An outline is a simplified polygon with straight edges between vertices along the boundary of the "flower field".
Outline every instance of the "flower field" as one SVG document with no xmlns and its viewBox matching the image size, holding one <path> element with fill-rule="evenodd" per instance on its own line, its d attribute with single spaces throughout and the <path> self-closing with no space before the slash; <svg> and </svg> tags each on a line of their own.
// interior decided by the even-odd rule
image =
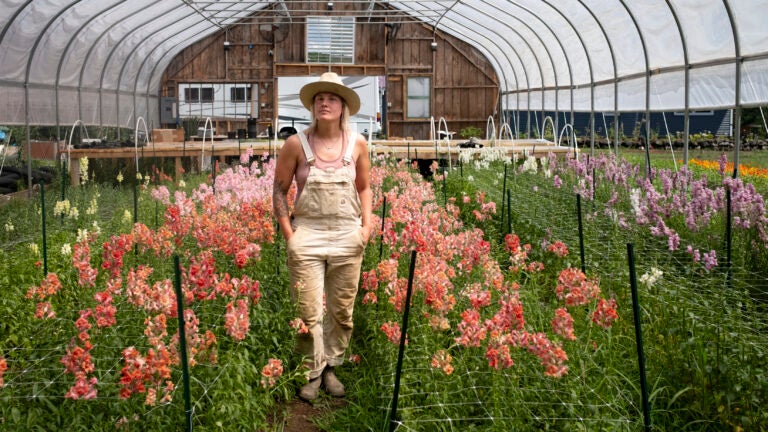
<svg viewBox="0 0 768 432">
<path fill-rule="evenodd" d="M 491 149 L 464 151 L 458 165 L 434 167 L 427 180 L 409 162 L 377 157 L 371 172 L 376 232 L 366 250 L 349 361 L 337 371 L 347 388 L 347 404 L 316 421 L 322 430 L 587 430 L 768 430 L 765 320 L 768 295 L 768 217 L 761 192 L 751 183 L 728 176 L 725 156 L 713 166 L 692 166 L 691 171 L 641 167 L 610 155 L 508 159 Z M 0 208 L 2 312 L 6 318 L 0 326 L 0 430 L 280 430 L 287 406 L 304 379 L 301 360 L 291 348 L 303 326 L 291 306 L 282 237 L 276 230 L 271 211 L 273 160 L 246 154 L 238 162 L 211 175 L 189 175 L 177 182 L 154 169 L 139 177 L 101 178 L 96 174 L 77 188 L 45 191 L 45 197 Z"/>
</svg>

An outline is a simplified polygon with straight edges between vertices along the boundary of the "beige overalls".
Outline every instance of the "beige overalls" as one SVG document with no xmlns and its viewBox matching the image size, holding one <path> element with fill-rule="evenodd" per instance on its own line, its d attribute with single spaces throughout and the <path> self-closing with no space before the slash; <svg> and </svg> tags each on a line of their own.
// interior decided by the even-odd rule
<svg viewBox="0 0 768 432">
<path fill-rule="evenodd" d="M 292 296 L 298 307 L 299 317 L 305 322 L 309 332 L 298 336 L 297 350 L 304 355 L 311 366 L 309 374 L 310 379 L 320 376 L 326 366 L 337 366 L 343 363 L 345 351 L 349 343 L 353 326 L 353 308 L 357 292 L 364 247 L 361 229 L 361 205 L 354 181 L 348 169 L 355 169 L 352 157 L 356 135 L 347 132 L 347 140 L 341 167 L 322 169 L 315 166 L 315 157 L 304 133 L 298 133 L 309 168 L 307 180 L 295 206 L 292 220 L 293 234 L 287 243 L 287 263 L 289 270 Z M 324 302 L 327 312 L 324 317 Z"/>
</svg>

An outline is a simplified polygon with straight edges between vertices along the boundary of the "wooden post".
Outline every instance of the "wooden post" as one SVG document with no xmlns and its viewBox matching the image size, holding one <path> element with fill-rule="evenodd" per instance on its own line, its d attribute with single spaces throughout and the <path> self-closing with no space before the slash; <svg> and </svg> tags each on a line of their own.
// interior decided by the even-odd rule
<svg viewBox="0 0 768 432">
<path fill-rule="evenodd" d="M 174 158 L 175 164 L 175 180 L 179 181 L 178 180 L 181 178 L 183 168 L 182 163 L 182 159 L 179 155 Z"/>
<path fill-rule="evenodd" d="M 80 184 L 80 163 L 79 158 L 71 158 L 70 169 L 71 186 L 76 186 Z"/>
</svg>

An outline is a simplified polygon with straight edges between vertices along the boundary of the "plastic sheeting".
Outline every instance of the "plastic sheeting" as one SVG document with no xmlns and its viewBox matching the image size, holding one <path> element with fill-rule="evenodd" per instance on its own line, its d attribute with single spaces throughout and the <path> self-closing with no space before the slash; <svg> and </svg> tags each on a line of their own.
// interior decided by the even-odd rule
<svg viewBox="0 0 768 432">
<path fill-rule="evenodd" d="M 404 12 L 445 33 L 459 37 L 479 49 L 493 65 L 499 78 L 503 108 L 512 110 L 583 111 L 642 111 L 727 108 L 766 104 L 768 96 L 768 0 L 449 0 L 429 1 L 405 0 L 384 2 L 396 12 Z M 0 124 L 70 124 L 80 118 L 85 124 L 116 125 L 132 128 L 138 115 L 158 125 L 158 95 L 162 73 L 173 57 L 187 46 L 271 5 L 265 1 L 122 0 L 0 0 L 0 95 Z M 377 16 L 390 15 L 393 20 L 401 19 L 393 14 L 376 10 Z"/>
</svg>

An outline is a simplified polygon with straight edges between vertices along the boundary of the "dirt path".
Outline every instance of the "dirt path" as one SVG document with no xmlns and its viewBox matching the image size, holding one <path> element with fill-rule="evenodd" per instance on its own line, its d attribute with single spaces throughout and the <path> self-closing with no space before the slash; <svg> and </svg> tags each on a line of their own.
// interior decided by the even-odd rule
<svg viewBox="0 0 768 432">
<path fill-rule="evenodd" d="M 298 399 L 295 399 L 285 404 L 282 408 L 278 408 L 277 412 L 271 423 L 273 426 L 272 430 L 286 432 L 322 432 L 314 423 L 313 419 L 321 417 L 335 410 L 344 406 L 346 402 L 342 399 L 323 399 L 313 404 L 308 403 Z"/>
</svg>

